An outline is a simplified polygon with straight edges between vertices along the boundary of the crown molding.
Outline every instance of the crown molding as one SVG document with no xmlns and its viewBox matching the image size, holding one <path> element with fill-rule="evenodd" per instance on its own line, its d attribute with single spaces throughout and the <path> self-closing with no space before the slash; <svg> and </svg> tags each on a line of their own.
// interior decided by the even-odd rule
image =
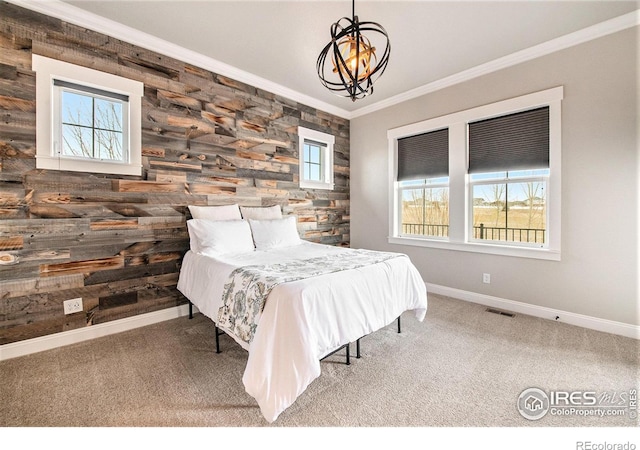
<svg viewBox="0 0 640 450">
<path fill-rule="evenodd" d="M 583 43 L 636 26 L 640 25 L 640 9 L 626 14 L 540 44 L 494 60 L 408 91 L 351 112 L 350 119 L 372 113 L 389 107 L 475 78 L 556 52 Z"/>
<path fill-rule="evenodd" d="M 466 81 L 574 46 L 636 26 L 640 25 L 640 9 L 503 57 L 418 87 L 353 111 L 348 111 L 227 64 L 151 35 L 102 17 L 58 0 L 4 0 L 10 3 L 98 32 L 106 34 L 124 41 L 202 68 L 337 116 L 349 120 L 375 112 Z"/>
<path fill-rule="evenodd" d="M 170 42 L 84 10 L 58 0 L 4 0 L 9 3 L 65 21 L 121 40 L 210 71 L 215 73 L 258 88 L 348 120 L 352 114 L 348 111 L 255 75 Z"/>
</svg>

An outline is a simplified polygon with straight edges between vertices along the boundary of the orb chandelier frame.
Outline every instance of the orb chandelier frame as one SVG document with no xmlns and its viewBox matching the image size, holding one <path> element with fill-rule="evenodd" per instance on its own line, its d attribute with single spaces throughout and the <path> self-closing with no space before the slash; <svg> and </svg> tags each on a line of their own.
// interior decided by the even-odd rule
<svg viewBox="0 0 640 450">
<path fill-rule="evenodd" d="M 316 67 L 321 83 L 331 91 L 340 96 L 349 97 L 352 101 L 363 98 L 373 93 L 373 83 L 382 75 L 388 64 L 390 53 L 390 42 L 386 30 L 379 24 L 375 22 L 360 22 L 355 13 L 355 0 L 352 0 L 352 18 L 344 17 L 340 19 L 331 26 L 331 40 L 323 49 L 317 59 Z M 376 48 L 372 45 L 370 37 L 379 37 L 375 35 L 381 35 L 386 42 L 384 50 L 379 58 L 376 52 Z M 327 64 L 328 60 L 332 64 Z"/>
</svg>

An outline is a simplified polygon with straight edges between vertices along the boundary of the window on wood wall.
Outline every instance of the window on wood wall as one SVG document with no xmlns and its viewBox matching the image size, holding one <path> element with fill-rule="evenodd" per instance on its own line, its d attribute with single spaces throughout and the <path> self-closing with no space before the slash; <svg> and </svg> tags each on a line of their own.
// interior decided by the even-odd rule
<svg viewBox="0 0 640 450">
<path fill-rule="evenodd" d="M 141 100 L 143 93 L 143 83 L 133 80 L 33 54 L 32 67 L 36 71 L 37 131 L 36 168 L 129 175 L 141 175 Z"/>
<path fill-rule="evenodd" d="M 298 127 L 299 149 L 299 182 L 301 188 L 323 189 L 332 190 L 334 186 L 333 163 L 333 150 L 335 137 L 329 134 L 309 129 L 302 127 Z"/>
</svg>

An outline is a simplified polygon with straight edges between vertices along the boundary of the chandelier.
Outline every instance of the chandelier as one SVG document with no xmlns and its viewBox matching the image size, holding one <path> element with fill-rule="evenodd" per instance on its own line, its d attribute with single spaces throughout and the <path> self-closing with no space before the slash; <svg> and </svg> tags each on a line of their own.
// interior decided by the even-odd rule
<svg viewBox="0 0 640 450">
<path fill-rule="evenodd" d="M 349 97 L 354 101 L 365 97 L 373 92 L 373 84 L 384 71 L 388 63 L 390 52 L 390 44 L 387 32 L 380 24 L 373 22 L 360 22 L 355 13 L 355 0 L 352 0 L 352 18 L 343 17 L 331 26 L 331 40 L 323 49 L 317 59 L 316 67 L 321 83 L 330 90 L 340 96 Z M 384 50 L 379 58 L 374 44 L 382 39 L 385 41 Z M 332 62 L 326 65 L 328 59 Z"/>
</svg>

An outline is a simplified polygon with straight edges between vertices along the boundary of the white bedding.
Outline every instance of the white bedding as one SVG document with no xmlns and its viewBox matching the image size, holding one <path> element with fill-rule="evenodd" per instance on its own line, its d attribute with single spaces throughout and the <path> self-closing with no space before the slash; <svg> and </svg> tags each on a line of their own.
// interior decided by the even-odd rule
<svg viewBox="0 0 640 450">
<path fill-rule="evenodd" d="M 266 420 L 272 422 L 302 394 L 308 385 L 320 375 L 320 359 L 339 347 L 390 324 L 404 311 L 412 310 L 420 322 L 424 319 L 427 307 L 426 287 L 419 273 L 405 255 L 369 266 L 280 284 L 273 288 L 268 298 L 254 337 L 250 344 L 232 336 L 249 354 L 243 378 L 246 391 L 255 398 Z M 189 251 L 184 258 L 177 287 L 202 313 L 216 322 L 222 299 L 223 288 L 233 270 L 241 266 L 279 263 L 333 254 L 337 257 L 350 249 L 304 242 L 299 245 L 265 251 L 254 251 L 236 255 L 213 258 Z"/>
</svg>

